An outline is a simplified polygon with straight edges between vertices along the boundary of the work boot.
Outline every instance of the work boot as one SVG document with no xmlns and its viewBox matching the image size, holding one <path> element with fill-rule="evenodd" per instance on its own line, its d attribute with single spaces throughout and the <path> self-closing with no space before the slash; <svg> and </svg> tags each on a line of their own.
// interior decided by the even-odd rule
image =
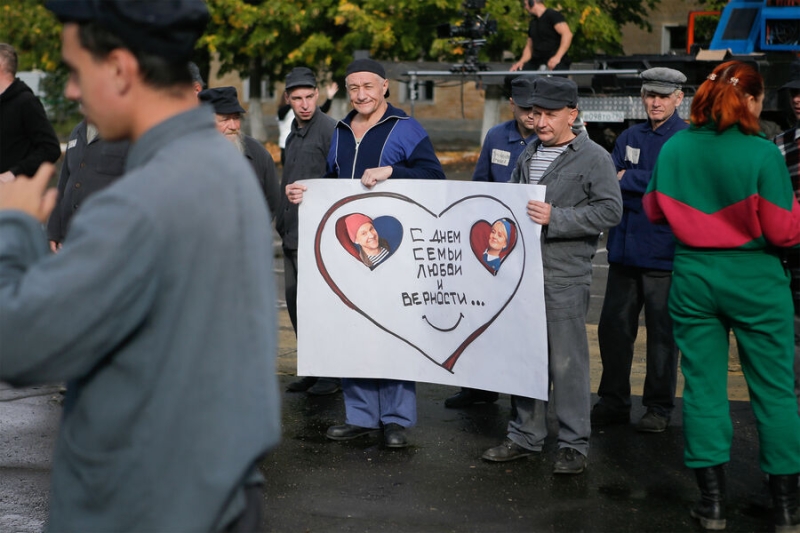
<svg viewBox="0 0 800 533">
<path fill-rule="evenodd" d="M 692 508 L 690 513 L 693 518 L 697 518 L 704 529 L 711 530 L 724 530 L 726 526 L 724 503 L 725 495 L 725 480 L 724 465 L 715 465 L 717 466 L 695 469 L 696 480 L 701 492 L 701 499 Z"/>
<path fill-rule="evenodd" d="M 307 391 L 308 395 L 321 396 L 333 394 L 341 390 L 340 379 L 338 378 L 332 378 L 320 377 Z"/>
<path fill-rule="evenodd" d="M 446 399 L 444 403 L 445 407 L 450 408 L 461 408 L 468 407 L 477 403 L 492 403 L 498 400 L 498 393 L 495 392 L 469 388 L 462 388 L 460 392 Z"/>
<path fill-rule="evenodd" d="M 310 388 L 317 382 L 318 378 L 315 376 L 307 376 L 292 382 L 288 385 L 286 390 L 289 392 L 305 392 Z"/>
<path fill-rule="evenodd" d="M 800 514 L 798 511 L 798 480 L 800 474 L 794 474 L 790 475 L 769 475 L 769 485 L 773 503 L 773 519 L 776 533 L 800 533 Z"/>
</svg>

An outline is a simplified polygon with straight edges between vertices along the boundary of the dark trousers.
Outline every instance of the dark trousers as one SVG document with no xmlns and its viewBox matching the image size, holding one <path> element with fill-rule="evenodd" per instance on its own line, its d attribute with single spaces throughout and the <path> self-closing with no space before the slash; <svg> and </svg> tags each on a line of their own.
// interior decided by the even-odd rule
<svg viewBox="0 0 800 533">
<path fill-rule="evenodd" d="M 284 261 L 285 296 L 288 314 L 295 332 L 297 332 L 297 281 L 298 277 L 297 262 L 297 250 L 290 250 L 283 247 Z"/>
<path fill-rule="evenodd" d="M 534 57 L 523 65 L 523 70 L 539 70 L 543 65 L 547 70 L 547 61 L 553 56 L 551 55 L 545 58 L 543 57 Z M 565 55 L 557 66 L 552 70 L 568 70 L 571 64 L 571 60 L 568 55 Z"/>
<path fill-rule="evenodd" d="M 602 403 L 613 410 L 629 411 L 631 407 L 631 397 L 630 377 L 635 341 L 637 336 L 640 312 L 644 306 L 647 336 L 646 351 L 646 376 L 643 394 L 643 405 L 661 415 L 669 416 L 674 406 L 678 357 L 668 305 L 672 274 L 668 271 L 652 270 L 625 266 L 611 263 L 610 267 L 604 301 L 598 328 L 598 336 L 603 370 L 598 392 Z"/>
</svg>

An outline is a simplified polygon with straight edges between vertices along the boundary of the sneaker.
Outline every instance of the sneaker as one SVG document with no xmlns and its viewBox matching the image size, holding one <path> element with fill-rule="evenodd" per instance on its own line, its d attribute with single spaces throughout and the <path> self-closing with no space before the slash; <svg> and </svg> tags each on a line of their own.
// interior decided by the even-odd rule
<svg viewBox="0 0 800 533">
<path fill-rule="evenodd" d="M 592 426 L 599 426 L 597 427 L 631 423 L 629 411 L 625 410 L 625 411 L 613 409 L 598 401 L 594 406 L 591 412 L 590 421 Z"/>
<path fill-rule="evenodd" d="M 659 433 L 665 431 L 668 426 L 670 421 L 670 417 L 662 415 L 650 410 L 649 409 L 636 425 L 636 430 L 640 432 L 653 433 Z"/>
<path fill-rule="evenodd" d="M 493 462 L 505 462 L 523 458 L 533 455 L 539 451 L 525 448 L 506 438 L 501 444 L 486 451 L 482 456 L 482 459 Z"/>
<path fill-rule="evenodd" d="M 585 470 L 587 461 L 585 456 L 573 448 L 565 447 L 558 450 L 553 470 L 553 474 L 580 474 Z"/>
</svg>

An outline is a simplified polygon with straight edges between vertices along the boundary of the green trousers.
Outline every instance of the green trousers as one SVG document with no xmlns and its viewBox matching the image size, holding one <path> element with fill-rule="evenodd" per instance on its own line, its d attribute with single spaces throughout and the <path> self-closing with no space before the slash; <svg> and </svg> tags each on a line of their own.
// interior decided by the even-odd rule
<svg viewBox="0 0 800 533">
<path fill-rule="evenodd" d="M 684 463 L 691 468 L 709 467 L 728 462 L 733 432 L 727 396 L 727 378 L 730 329 L 734 331 L 759 433 L 761 469 L 768 474 L 780 475 L 800 472 L 800 418 L 793 386 L 794 376 L 793 304 L 789 287 L 789 277 L 777 256 L 761 251 L 697 251 L 678 248 L 674 263 L 674 271 L 669 303 L 676 341 L 681 353 L 681 369 L 684 375 L 683 416 L 685 436 Z"/>
</svg>

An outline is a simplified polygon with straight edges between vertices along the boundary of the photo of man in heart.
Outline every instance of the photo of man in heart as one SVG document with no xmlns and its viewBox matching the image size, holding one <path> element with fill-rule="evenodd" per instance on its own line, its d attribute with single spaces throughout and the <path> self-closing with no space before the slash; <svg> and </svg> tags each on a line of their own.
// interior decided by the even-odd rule
<svg viewBox="0 0 800 533">
<path fill-rule="evenodd" d="M 476 256 L 491 274 L 496 275 L 504 259 L 512 250 L 516 242 L 516 227 L 513 221 L 502 217 L 490 225 L 485 221 L 480 221 L 473 226 L 471 233 L 471 246 Z"/>
<path fill-rule="evenodd" d="M 392 217 L 379 217 L 374 220 L 368 216 L 361 213 L 352 213 L 338 220 L 336 226 L 337 237 L 344 248 L 352 255 L 372 270 L 391 256 L 397 248 L 399 241 L 402 236 L 402 228 L 397 220 Z M 387 237 L 383 238 L 384 230 Z"/>
</svg>

